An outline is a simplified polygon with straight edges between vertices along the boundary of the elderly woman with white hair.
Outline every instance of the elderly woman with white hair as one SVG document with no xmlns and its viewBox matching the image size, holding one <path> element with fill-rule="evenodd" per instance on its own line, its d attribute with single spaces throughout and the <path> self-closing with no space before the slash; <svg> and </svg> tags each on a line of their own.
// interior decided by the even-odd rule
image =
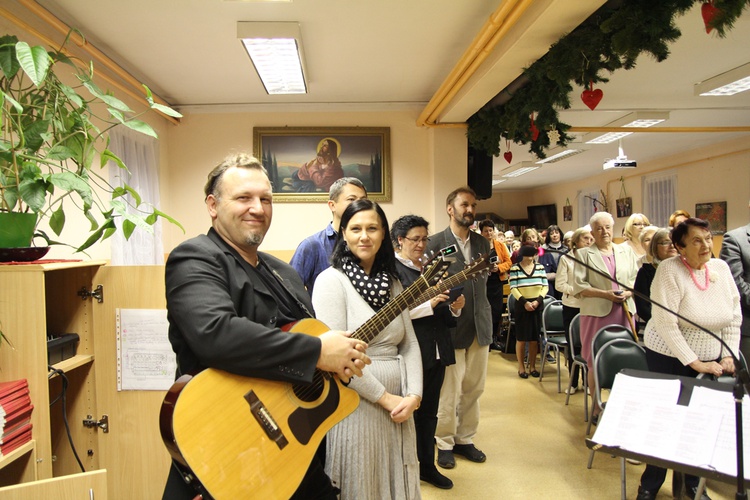
<svg viewBox="0 0 750 500">
<path fill-rule="evenodd" d="M 594 244 L 578 251 L 578 257 L 581 263 L 574 266 L 575 283 L 573 289 L 575 294 L 581 297 L 580 308 L 581 353 L 591 368 L 594 364 L 591 349 L 591 342 L 598 329 L 611 324 L 618 324 L 630 329 L 631 325 L 630 311 L 635 310 L 631 292 L 620 287 L 617 282 L 632 288 L 639 268 L 637 254 L 624 245 L 614 245 L 612 241 L 614 224 L 613 216 L 606 212 L 597 212 L 590 219 L 591 232 L 594 239 Z M 599 407 L 596 403 L 598 396 L 592 390 L 593 406 L 592 419 L 595 424 L 598 420 Z M 593 387 L 593 370 L 588 370 L 589 386 Z"/>
</svg>

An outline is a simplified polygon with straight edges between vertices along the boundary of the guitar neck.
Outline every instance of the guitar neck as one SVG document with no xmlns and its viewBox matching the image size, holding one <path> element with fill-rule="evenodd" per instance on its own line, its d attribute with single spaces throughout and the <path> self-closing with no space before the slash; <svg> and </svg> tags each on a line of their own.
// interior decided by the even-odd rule
<svg viewBox="0 0 750 500">
<path fill-rule="evenodd" d="M 429 288 L 421 294 L 415 303 L 420 304 L 432 299 L 447 290 L 462 283 L 468 279 L 471 274 L 466 270 L 455 274 L 445 279 L 439 284 Z"/>
<path fill-rule="evenodd" d="M 352 333 L 351 337 L 368 343 L 373 339 L 391 322 L 402 312 L 415 303 L 425 289 L 429 288 L 429 283 L 424 276 L 420 277 L 395 298 L 390 301 L 376 314 L 369 319 Z"/>
</svg>

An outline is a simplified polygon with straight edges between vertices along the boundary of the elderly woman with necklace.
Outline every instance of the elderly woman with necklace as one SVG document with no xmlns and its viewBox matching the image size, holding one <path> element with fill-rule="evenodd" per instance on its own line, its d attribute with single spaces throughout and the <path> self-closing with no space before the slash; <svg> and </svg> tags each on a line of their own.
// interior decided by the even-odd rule
<svg viewBox="0 0 750 500">
<path fill-rule="evenodd" d="M 631 291 L 620 289 L 619 282 L 628 287 L 633 287 L 639 266 L 636 253 L 625 245 L 615 245 L 612 241 L 614 218 L 608 212 L 597 212 L 590 219 L 591 232 L 594 238 L 594 245 L 579 251 L 578 256 L 581 263 L 574 266 L 575 283 L 573 288 L 574 294 L 581 297 L 580 308 L 581 355 L 586 359 L 589 367 L 593 367 L 593 356 L 591 350 L 591 342 L 598 329 L 611 324 L 618 324 L 628 328 L 632 328 L 629 312 L 635 310 Z M 600 410 L 597 403 L 598 395 L 591 391 L 593 402 L 592 421 L 596 424 Z M 589 387 L 594 387 L 594 370 L 588 370 Z"/>
<path fill-rule="evenodd" d="M 671 238 L 680 256 L 666 259 L 659 264 L 651 288 L 651 299 L 667 308 L 653 307 L 651 320 L 647 324 L 644 339 L 649 370 L 663 373 L 688 376 L 705 373 L 717 376 L 723 373 L 733 373 L 735 368 L 732 355 L 738 356 L 741 323 L 742 317 L 739 294 L 728 266 L 723 260 L 711 258 L 712 238 L 707 221 L 695 218 L 689 218 L 672 229 Z M 654 499 L 665 478 L 666 470 L 649 464 L 642 475 L 638 496 L 639 500 Z M 731 353 L 709 334 L 679 318 L 669 311 L 673 311 L 719 336 L 731 348 Z M 699 482 L 698 477 L 686 475 L 685 482 L 689 493 L 693 498 Z"/>
</svg>

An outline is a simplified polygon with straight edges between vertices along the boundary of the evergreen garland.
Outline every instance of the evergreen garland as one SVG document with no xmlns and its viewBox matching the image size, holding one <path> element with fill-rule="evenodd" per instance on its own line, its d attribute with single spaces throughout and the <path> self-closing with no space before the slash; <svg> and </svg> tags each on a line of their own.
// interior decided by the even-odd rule
<svg viewBox="0 0 750 500">
<path fill-rule="evenodd" d="M 500 139 L 504 138 L 519 144 L 530 144 L 529 151 L 541 159 L 546 157 L 544 150 L 551 146 L 546 131 L 557 130 L 560 135 L 557 145 L 566 146 L 573 138 L 566 133 L 571 126 L 559 121 L 557 109 L 569 109 L 573 82 L 582 87 L 609 81 L 607 76 L 617 69 L 634 69 L 638 57 L 645 52 L 660 62 L 669 57 L 669 44 L 677 40 L 682 34 L 675 24 L 676 17 L 684 14 L 696 4 L 706 3 L 701 0 L 624 0 L 620 2 L 609 1 L 573 31 L 553 44 L 546 55 L 524 70 L 523 78 L 527 81 L 503 103 L 493 106 L 486 106 L 469 118 L 467 136 L 472 147 L 495 156 L 500 155 Z M 713 5 L 720 11 L 711 24 L 720 37 L 724 37 L 744 10 L 750 4 L 750 0 L 712 0 Z M 537 140 L 533 142 L 530 128 L 532 115 L 539 134 Z"/>
</svg>

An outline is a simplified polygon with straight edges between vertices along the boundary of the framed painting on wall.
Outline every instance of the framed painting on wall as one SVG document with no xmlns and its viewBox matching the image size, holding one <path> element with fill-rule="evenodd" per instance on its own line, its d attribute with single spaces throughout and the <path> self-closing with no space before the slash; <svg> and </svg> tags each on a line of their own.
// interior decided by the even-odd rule
<svg viewBox="0 0 750 500">
<path fill-rule="evenodd" d="M 254 155 L 261 160 L 268 172 L 273 186 L 274 202 L 308 202 L 327 201 L 330 185 L 341 177 L 355 177 L 362 181 L 368 193 L 368 198 L 379 202 L 391 200 L 390 143 L 390 128 L 384 127 L 254 127 L 253 132 Z"/>
<path fill-rule="evenodd" d="M 724 234 L 727 230 L 727 204 L 726 200 L 721 202 L 713 202 L 696 204 L 695 217 L 705 220 L 709 223 L 711 234 Z"/>
</svg>

